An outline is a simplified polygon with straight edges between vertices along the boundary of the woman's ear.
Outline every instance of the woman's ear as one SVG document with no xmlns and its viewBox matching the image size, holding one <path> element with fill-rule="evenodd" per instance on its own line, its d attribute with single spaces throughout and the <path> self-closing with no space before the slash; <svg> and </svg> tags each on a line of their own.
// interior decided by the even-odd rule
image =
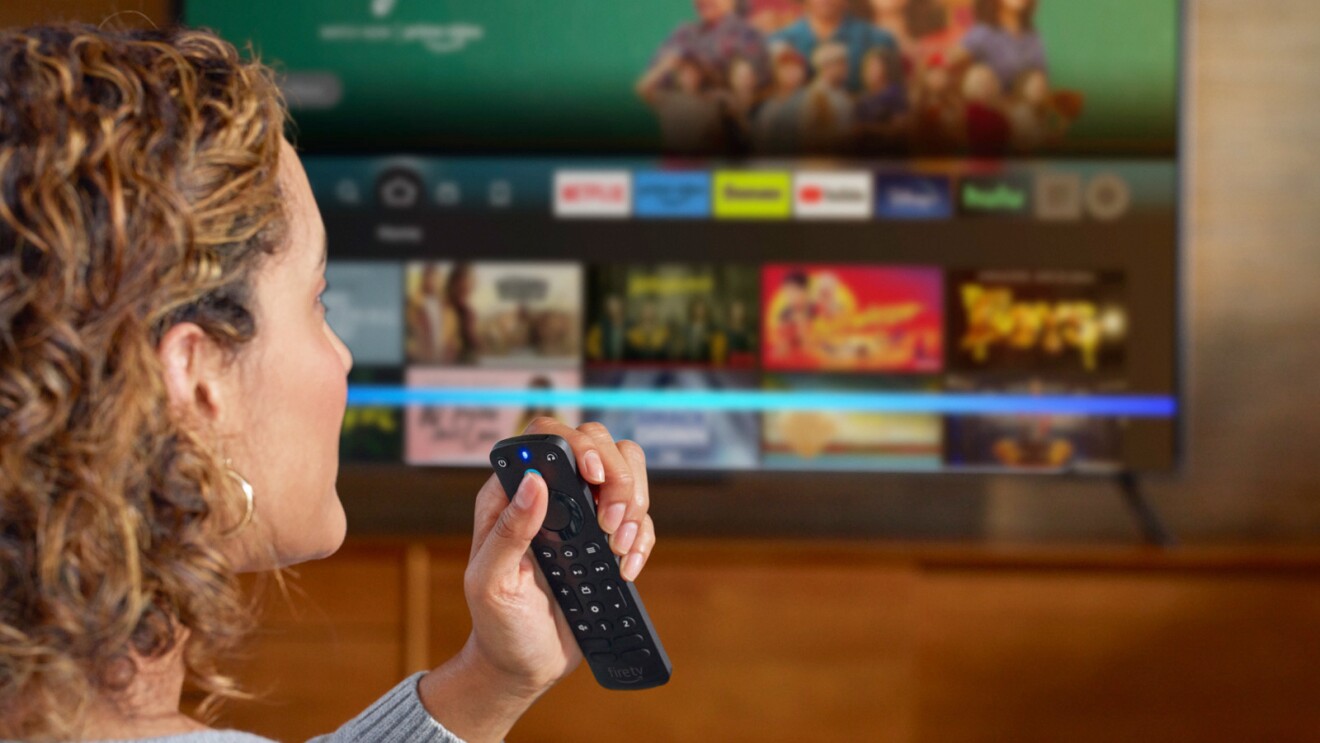
<svg viewBox="0 0 1320 743">
<path fill-rule="evenodd" d="M 226 402 L 222 373 L 227 362 L 222 348 L 196 323 L 184 322 L 173 326 L 165 333 L 157 347 L 157 355 L 162 365 L 164 381 L 171 407 L 180 408 L 202 420 L 214 423 L 222 416 Z"/>
</svg>

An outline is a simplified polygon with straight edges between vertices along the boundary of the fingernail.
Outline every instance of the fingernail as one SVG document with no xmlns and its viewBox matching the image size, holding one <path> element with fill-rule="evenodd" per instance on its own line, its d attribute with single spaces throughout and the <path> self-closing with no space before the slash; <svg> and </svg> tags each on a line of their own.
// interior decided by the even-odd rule
<svg viewBox="0 0 1320 743">
<path fill-rule="evenodd" d="M 601 528 L 608 533 L 612 533 L 618 530 L 624 516 L 626 509 L 626 504 L 620 503 L 616 503 L 607 507 L 603 514 Z"/>
<path fill-rule="evenodd" d="M 515 494 L 515 501 L 517 505 L 523 508 L 527 508 L 531 506 L 533 499 L 533 481 L 536 475 L 531 472 L 526 472 Z"/>
<path fill-rule="evenodd" d="M 598 484 L 604 482 L 605 475 L 602 461 L 597 451 L 591 449 L 584 457 L 584 461 L 587 471 L 587 478 L 594 483 Z"/>
<path fill-rule="evenodd" d="M 628 581 L 633 581 L 640 572 L 644 562 L 644 555 L 640 553 L 632 553 L 626 557 L 621 568 L 621 576 Z"/>
<path fill-rule="evenodd" d="M 622 525 L 614 535 L 614 546 L 616 553 L 622 554 L 628 552 L 632 545 L 637 533 L 638 526 L 636 522 L 630 521 Z"/>
</svg>

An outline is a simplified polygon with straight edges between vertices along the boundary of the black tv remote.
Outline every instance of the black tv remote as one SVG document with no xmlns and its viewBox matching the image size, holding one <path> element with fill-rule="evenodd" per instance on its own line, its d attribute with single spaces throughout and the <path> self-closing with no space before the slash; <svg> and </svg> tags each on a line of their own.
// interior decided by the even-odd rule
<svg viewBox="0 0 1320 743">
<path fill-rule="evenodd" d="M 507 496 L 512 499 L 527 470 L 536 470 L 547 483 L 550 500 L 541 532 L 532 540 L 532 550 L 597 682 L 605 688 L 620 690 L 643 689 L 666 684 L 673 669 L 633 583 L 621 579 L 618 559 L 609 548 L 608 539 L 597 520 L 594 496 L 588 484 L 579 477 L 573 452 L 565 439 L 548 433 L 510 437 L 494 445 L 490 460 Z"/>
</svg>

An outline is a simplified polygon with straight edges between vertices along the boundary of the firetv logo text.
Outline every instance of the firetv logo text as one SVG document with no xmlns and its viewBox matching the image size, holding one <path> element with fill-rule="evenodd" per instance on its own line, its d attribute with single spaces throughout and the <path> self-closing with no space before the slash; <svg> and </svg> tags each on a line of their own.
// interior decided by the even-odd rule
<svg viewBox="0 0 1320 743">
<path fill-rule="evenodd" d="M 630 216 L 632 204 L 631 174 L 627 171 L 556 171 L 554 178 L 554 212 L 557 217 L 621 218 Z"/>
<path fill-rule="evenodd" d="M 606 669 L 613 680 L 622 683 L 634 683 L 641 680 L 642 674 L 642 668 L 634 666 L 623 668 L 617 668 L 611 667 Z"/>
</svg>

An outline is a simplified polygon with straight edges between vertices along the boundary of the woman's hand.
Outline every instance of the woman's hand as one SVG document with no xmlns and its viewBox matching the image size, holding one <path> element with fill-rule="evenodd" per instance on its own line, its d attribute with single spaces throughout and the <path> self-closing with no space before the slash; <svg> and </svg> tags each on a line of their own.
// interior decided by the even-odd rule
<svg viewBox="0 0 1320 743">
<path fill-rule="evenodd" d="M 458 656 L 423 679 L 420 688 L 427 709 L 453 732 L 471 741 L 502 738 L 536 698 L 576 667 L 582 658 L 576 642 L 528 550 L 543 521 L 548 503 L 548 490 L 543 478 L 529 473 L 511 501 L 493 474 L 476 497 L 472 553 L 465 577 L 465 592 L 473 623 L 473 632 Z M 641 570 L 655 543 L 654 526 L 648 514 L 649 492 L 642 449 L 632 441 L 615 442 L 603 425 L 589 422 L 575 429 L 549 418 L 536 418 L 527 428 L 527 434 L 555 434 L 566 439 L 576 455 L 578 470 L 596 494 L 598 520 L 614 552 L 621 557 L 621 577 L 632 581 Z M 442 694 L 467 695 L 466 702 Z"/>
</svg>

